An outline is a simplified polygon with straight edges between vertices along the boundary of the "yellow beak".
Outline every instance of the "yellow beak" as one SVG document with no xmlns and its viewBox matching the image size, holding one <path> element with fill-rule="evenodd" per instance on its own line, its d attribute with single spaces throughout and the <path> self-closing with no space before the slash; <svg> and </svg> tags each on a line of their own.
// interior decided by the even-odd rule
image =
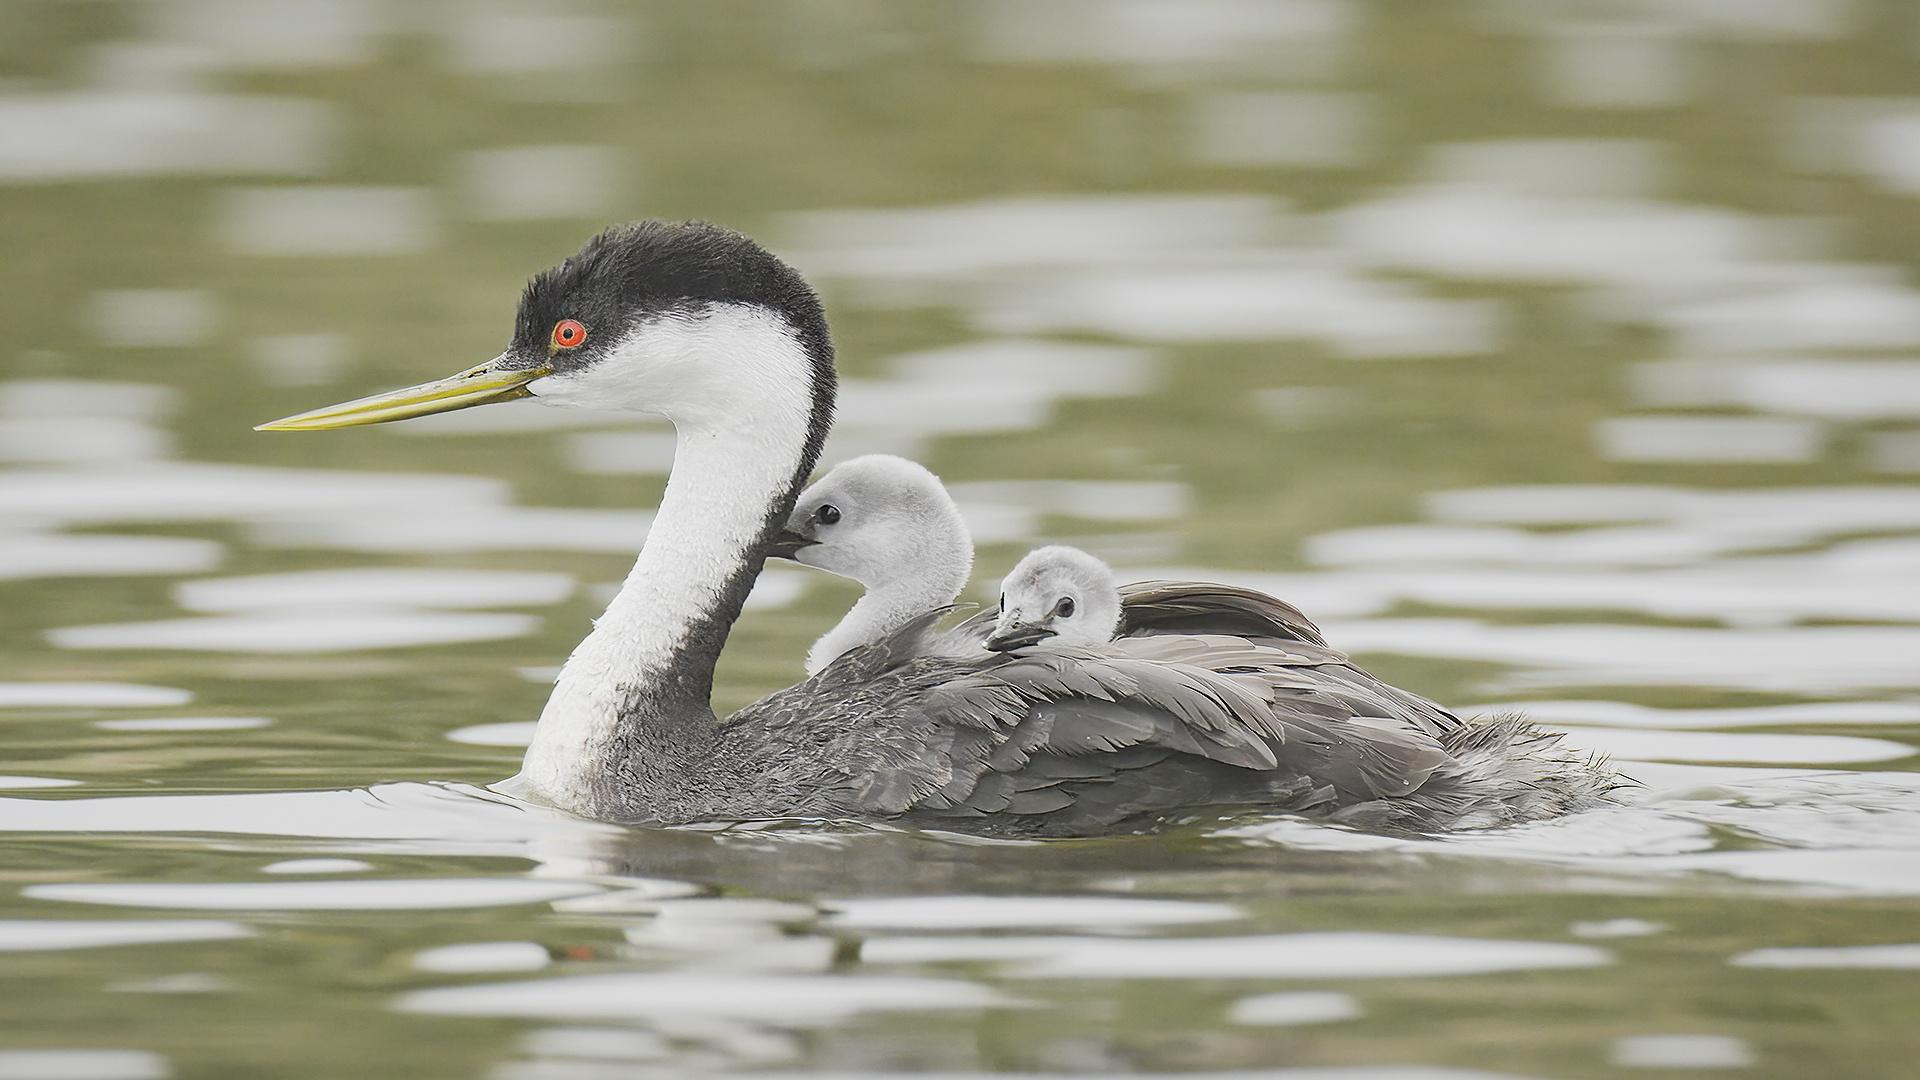
<svg viewBox="0 0 1920 1080">
<path fill-rule="evenodd" d="M 504 356 L 447 378 L 322 408 L 257 425 L 259 431 L 325 430 L 395 421 L 531 396 L 528 384 L 552 372 L 546 364 L 528 369 L 502 367 Z"/>
</svg>

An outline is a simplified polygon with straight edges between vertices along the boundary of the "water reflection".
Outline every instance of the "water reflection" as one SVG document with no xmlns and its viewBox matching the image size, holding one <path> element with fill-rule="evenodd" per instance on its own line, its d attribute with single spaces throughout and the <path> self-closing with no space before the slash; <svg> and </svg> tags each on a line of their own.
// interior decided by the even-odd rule
<svg viewBox="0 0 1920 1080">
<path fill-rule="evenodd" d="M 1676 1069 L 1734 1069 L 1750 1067 L 1754 1062 L 1754 1054 L 1743 1040 L 1721 1035 L 1648 1035 L 1625 1037 L 1615 1041 L 1611 1051 L 1611 1063 L 1625 1067 Z"/>
<path fill-rule="evenodd" d="M 1356 1000 L 1348 994 L 1329 992 L 1297 992 L 1254 995 L 1235 1001 L 1227 1018 L 1237 1024 L 1288 1026 L 1325 1023 L 1358 1018 L 1363 1012 Z"/>
<path fill-rule="evenodd" d="M 651 975 L 582 975 L 524 982 L 486 984 L 421 991 L 404 997 L 398 1006 L 407 1011 L 451 1015 L 585 1019 L 671 1020 L 686 1017 L 757 1021 L 793 1028 L 839 1024 L 865 1013 L 1019 1007 L 1021 1002 L 978 985 L 956 980 L 887 976 L 853 978 L 744 974 L 663 973 Z"/>
<path fill-rule="evenodd" d="M 17 1080 L 164 1080 L 174 1074 L 166 1058 L 157 1054 L 141 1051 L 54 1049 L 26 1051 L 0 1051 L 0 1077 Z"/>
<path fill-rule="evenodd" d="M 239 923 L 214 920 L 130 921 L 126 920 L 67 920 L 36 919 L 0 921 L 0 951 L 64 950 L 161 943 L 224 940 L 247 937 L 253 932 Z"/>
<path fill-rule="evenodd" d="M 1603 965 L 1612 961 L 1608 953 L 1594 947 L 1555 943 L 1452 939 L 1406 935 L 1331 934 L 1146 940 L 1015 937 L 972 938 L 957 936 L 870 940 L 861 953 L 868 963 L 920 963 L 985 960 L 1015 961 L 1006 971 L 1016 978 L 1305 978 L 1385 978 L 1462 975 Z"/>
</svg>

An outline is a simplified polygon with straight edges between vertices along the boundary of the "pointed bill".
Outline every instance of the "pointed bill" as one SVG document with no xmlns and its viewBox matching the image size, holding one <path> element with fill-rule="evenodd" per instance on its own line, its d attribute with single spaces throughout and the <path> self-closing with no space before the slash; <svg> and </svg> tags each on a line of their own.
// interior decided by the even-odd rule
<svg viewBox="0 0 1920 1080">
<path fill-rule="evenodd" d="M 531 368 L 508 368 L 503 356 L 444 379 L 318 409 L 258 425 L 255 430 L 268 431 L 325 430 L 395 421 L 531 396 L 528 384 L 552 372 L 546 364 Z"/>
</svg>

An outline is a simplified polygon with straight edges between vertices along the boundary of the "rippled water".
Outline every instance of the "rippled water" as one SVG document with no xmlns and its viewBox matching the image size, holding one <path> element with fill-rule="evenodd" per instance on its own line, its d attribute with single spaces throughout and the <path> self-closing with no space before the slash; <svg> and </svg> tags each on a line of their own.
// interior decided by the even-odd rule
<svg viewBox="0 0 1920 1080">
<path fill-rule="evenodd" d="M 1578 1077 L 1620 1075 L 1906 1076 L 1920 944 L 1920 15 L 1893 0 L 1382 4 L 1348 0 L 1002 0 L 973 4 L 664 5 L 12 0 L 0 16 L 0 526 L 0 1001 L 0 1078 L 229 1075 L 678 1076 L 707 1071 L 858 1076 Z M 668 431 L 627 417 L 509 405 L 324 438 L 252 434 L 258 420 L 455 370 L 494 353 L 521 281 L 611 218 L 709 216 L 764 236 L 824 289 L 846 385 L 830 460 L 877 449 L 920 456 L 954 484 L 992 580 L 1038 540 L 1080 542 L 1133 575 L 1242 581 L 1292 599 L 1383 676 L 1466 708 L 1524 709 L 1641 782 L 1622 808 L 1495 833 L 1391 838 L 1256 814 L 1188 820 L 1156 836 L 1022 844 L 837 824 L 648 831 L 603 827 L 499 798 L 555 667 L 624 572 L 672 460 Z M 797 678 L 805 646 L 853 597 L 846 585 L 786 567 L 762 578 L 720 671 L 729 708 Z"/>
</svg>

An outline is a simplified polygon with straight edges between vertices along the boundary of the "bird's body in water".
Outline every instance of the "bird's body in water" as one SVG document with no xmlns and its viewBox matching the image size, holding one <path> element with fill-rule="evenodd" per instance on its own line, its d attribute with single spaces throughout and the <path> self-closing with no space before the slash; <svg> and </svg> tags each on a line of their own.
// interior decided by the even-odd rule
<svg viewBox="0 0 1920 1080">
<path fill-rule="evenodd" d="M 262 425 L 287 431 L 390 421 L 512 398 L 658 414 L 677 428 L 675 463 L 648 538 L 623 587 L 564 665 L 509 792 L 601 820 L 656 824 L 786 817 L 877 817 L 1033 834 L 1095 833 L 1202 806 L 1245 803 L 1421 829 L 1487 825 L 1557 814 L 1597 798 L 1605 783 L 1544 742 L 1532 758 L 1500 757 L 1491 767 L 1446 749 L 1440 737 L 1461 723 L 1443 710 L 1372 679 L 1320 643 L 1179 630 L 1186 608 L 1173 601 L 1161 633 L 1082 648 L 941 657 L 916 649 L 936 611 L 719 723 L 709 705 L 715 662 L 769 551 L 776 545 L 831 426 L 836 376 L 825 316 L 814 293 L 794 271 L 747 237 L 709 224 L 648 222 L 611 228 L 526 287 L 508 346 L 498 358 L 451 378 Z"/>
</svg>

